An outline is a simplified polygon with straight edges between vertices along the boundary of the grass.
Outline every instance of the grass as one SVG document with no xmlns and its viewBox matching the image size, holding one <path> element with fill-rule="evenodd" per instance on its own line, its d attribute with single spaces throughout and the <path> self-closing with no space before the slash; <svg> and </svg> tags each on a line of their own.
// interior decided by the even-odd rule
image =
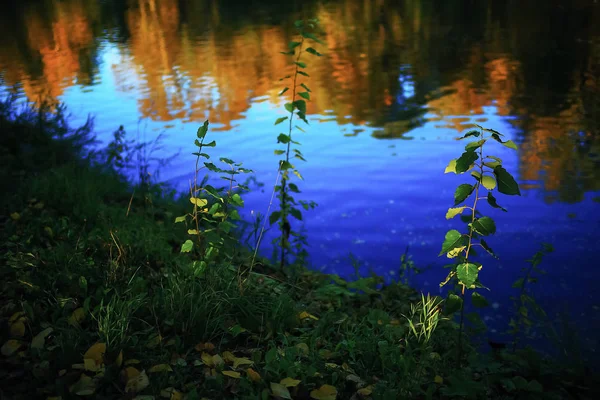
<svg viewBox="0 0 600 400">
<path fill-rule="evenodd" d="M 189 237 L 183 224 L 173 224 L 175 217 L 185 214 L 190 203 L 154 183 L 141 192 L 113 167 L 106 152 L 89 153 L 89 145 L 93 140 L 91 123 L 76 130 L 69 128 L 62 107 L 53 113 L 18 107 L 10 98 L 0 102 L 0 185 L 4 194 L 0 201 L 1 245 L 0 282 L 0 397 L 10 399 L 53 398 L 119 398 L 224 399 L 398 399 L 403 398 L 542 399 L 595 398 L 598 385 L 591 375 L 578 374 L 530 349 L 481 353 L 465 337 L 464 351 L 467 362 L 456 369 L 457 324 L 440 312 L 441 298 L 421 294 L 403 283 L 383 285 L 383 278 L 373 276 L 349 281 L 301 268 L 292 282 L 267 260 L 258 257 L 242 292 L 238 284 L 239 270 L 245 271 L 254 253 L 239 241 L 228 248 L 229 262 L 216 263 L 199 275 L 192 265 L 192 253 L 181 253 L 181 244 Z"/>
</svg>

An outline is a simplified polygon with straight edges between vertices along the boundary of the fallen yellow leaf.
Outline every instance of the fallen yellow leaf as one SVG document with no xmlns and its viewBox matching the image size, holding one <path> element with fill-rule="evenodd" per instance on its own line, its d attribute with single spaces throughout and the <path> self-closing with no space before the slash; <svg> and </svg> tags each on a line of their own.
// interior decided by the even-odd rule
<svg viewBox="0 0 600 400">
<path fill-rule="evenodd" d="M 222 358 L 223 358 L 225 362 L 233 363 L 236 358 L 236 356 L 232 353 L 228 351 L 225 351 L 221 354 L 223 354 Z"/>
<path fill-rule="evenodd" d="M 237 379 L 241 378 L 240 377 L 240 373 L 235 371 L 222 371 L 222 374 L 229 377 Z"/>
<path fill-rule="evenodd" d="M 79 327 L 81 323 L 85 320 L 85 313 L 84 309 L 80 307 L 80 308 L 75 309 L 71 315 L 68 319 L 68 324 L 74 327 Z"/>
<path fill-rule="evenodd" d="M 10 335 L 13 337 L 23 337 L 25 333 L 25 325 L 23 321 L 19 320 L 10 325 Z"/>
<path fill-rule="evenodd" d="M 302 320 L 309 318 L 314 319 L 312 320 L 317 320 L 320 318 L 318 318 L 313 315 L 308 313 L 309 312 L 304 311 L 300 313 L 299 313 L 298 317 Z"/>
<path fill-rule="evenodd" d="M 157 334 L 149 339 L 148 344 L 147 342 L 146 347 L 151 349 L 156 347 L 160 344 L 162 340 L 162 336 L 159 334 Z"/>
<path fill-rule="evenodd" d="M 443 377 L 442 377 L 438 375 L 436 375 L 434 379 L 434 381 L 436 384 L 440 384 L 440 385 L 444 383 Z"/>
<path fill-rule="evenodd" d="M 309 347 L 308 346 L 306 343 L 298 343 L 297 345 L 296 343 L 296 348 L 297 348 L 301 351 L 303 355 L 308 355 L 309 351 Z"/>
<path fill-rule="evenodd" d="M 253 363 L 253 361 L 247 358 L 246 358 L 240 357 L 242 358 L 235 358 L 233 366 L 233 368 L 237 369 L 239 366 L 244 365 L 252 365 Z"/>
<path fill-rule="evenodd" d="M 180 400 L 183 398 L 182 393 L 171 387 L 168 388 L 164 389 L 160 392 L 161 397 L 166 398 L 172 400 Z"/>
<path fill-rule="evenodd" d="M 14 212 L 10 214 L 10 217 L 15 221 L 19 220 L 21 217 L 21 216 L 18 212 Z"/>
<path fill-rule="evenodd" d="M 70 386 L 69 390 L 70 392 L 80 396 L 88 396 L 94 394 L 95 390 L 95 384 L 92 378 L 84 374 L 81 374 L 80 379 L 74 384 Z"/>
<path fill-rule="evenodd" d="M 285 386 L 286 387 L 296 387 L 302 381 L 287 377 L 280 381 L 280 384 Z"/>
<path fill-rule="evenodd" d="M 260 374 L 251 368 L 248 368 L 246 371 L 247 374 L 250 379 L 255 382 L 259 382 L 261 379 L 261 378 Z"/>
<path fill-rule="evenodd" d="M 12 355 L 17 352 L 17 350 L 21 347 L 21 343 L 17 340 L 8 340 L 8 341 L 4 343 L 0 350 L 1 354 L 7 357 L 11 356 Z"/>
<path fill-rule="evenodd" d="M 97 364 L 99 364 L 103 363 L 104 355 L 106 352 L 106 344 L 104 343 L 97 342 L 89 348 L 83 356 L 84 360 L 86 359 L 90 359 L 94 360 Z"/>
<path fill-rule="evenodd" d="M 334 386 L 328 385 L 323 385 L 319 388 L 311 391 L 310 394 L 311 398 L 318 400 L 335 400 L 337 396 L 337 390 Z"/>
<path fill-rule="evenodd" d="M 129 359 L 124 362 L 124 364 L 125 366 L 139 364 L 140 362 L 139 360 L 135 359 Z"/>
<path fill-rule="evenodd" d="M 121 367 L 121 366 L 123 362 L 123 353 L 121 350 L 119 354 L 117 357 L 114 362 L 115 365 L 119 367 Z"/>
<path fill-rule="evenodd" d="M 145 371 L 141 371 L 138 376 L 133 378 L 128 381 L 125 388 L 125 392 L 130 393 L 135 393 L 139 392 L 143 390 L 149 386 L 149 380 L 147 375 Z"/>
<path fill-rule="evenodd" d="M 44 348 L 46 337 L 50 335 L 53 331 L 53 328 L 50 327 L 45 329 L 39 333 L 34 337 L 33 338 L 31 344 L 31 348 L 40 349 Z"/>
<path fill-rule="evenodd" d="M 126 384 L 129 381 L 134 378 L 135 378 L 140 375 L 140 371 L 133 367 L 127 367 L 120 372 L 121 381 Z"/>
<path fill-rule="evenodd" d="M 173 371 L 170 365 L 166 364 L 157 364 L 159 365 L 152 366 L 148 371 L 150 373 L 165 372 L 171 372 Z"/>
<path fill-rule="evenodd" d="M 362 388 L 357 391 L 358 394 L 362 396 L 367 396 L 371 395 L 373 390 L 373 386 L 371 385 L 368 386 L 364 388 Z"/>
<path fill-rule="evenodd" d="M 84 368 L 86 371 L 95 372 L 100 371 L 102 368 L 101 363 L 97 363 L 96 360 L 87 358 L 85 359 L 84 360 Z"/>
<path fill-rule="evenodd" d="M 274 395 L 285 399 L 291 399 L 291 396 L 288 389 L 283 385 L 278 383 L 272 382 L 269 384 Z"/>
<path fill-rule="evenodd" d="M 9 319 L 9 324 L 11 324 L 20 320 L 24 321 L 26 319 L 25 317 L 25 313 L 21 311 L 13 314 Z"/>
</svg>

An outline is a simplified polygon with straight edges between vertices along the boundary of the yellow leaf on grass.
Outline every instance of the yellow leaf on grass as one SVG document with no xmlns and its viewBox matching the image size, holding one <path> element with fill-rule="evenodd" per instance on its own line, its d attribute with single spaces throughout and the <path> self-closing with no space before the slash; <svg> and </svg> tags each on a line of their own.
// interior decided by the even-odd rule
<svg viewBox="0 0 600 400">
<path fill-rule="evenodd" d="M 195 349 L 198 351 L 202 351 L 207 350 L 205 351 L 210 351 L 214 350 L 215 346 L 215 345 L 209 342 L 205 343 L 200 343 L 195 346 Z"/>
<path fill-rule="evenodd" d="M 171 372 L 173 371 L 170 365 L 166 364 L 159 364 L 151 367 L 148 371 L 150 373 L 165 372 Z"/>
<path fill-rule="evenodd" d="M 85 374 L 81 374 L 80 379 L 74 384 L 70 386 L 69 391 L 74 394 L 81 396 L 89 396 L 95 393 L 95 383 L 93 379 Z"/>
<path fill-rule="evenodd" d="M 314 320 L 318 320 L 318 318 L 313 315 L 308 313 L 309 312 L 304 311 L 300 313 L 299 313 L 298 317 L 302 320 L 309 318 L 313 319 Z"/>
<path fill-rule="evenodd" d="M 237 379 L 241 378 L 240 377 L 240 373 L 235 371 L 222 371 L 222 374 L 229 377 Z"/>
<path fill-rule="evenodd" d="M 156 347 L 160 344 L 162 340 L 162 336 L 159 334 L 152 336 L 149 340 L 146 345 L 146 347 L 151 349 Z"/>
<path fill-rule="evenodd" d="M 132 365 L 139 364 L 140 362 L 139 360 L 135 359 L 129 359 L 124 362 L 124 365 L 129 366 L 127 365 Z"/>
<path fill-rule="evenodd" d="M 323 385 L 319 388 L 311 391 L 310 394 L 311 398 L 318 400 L 335 400 L 337 395 L 337 390 L 334 386 L 328 385 Z"/>
<path fill-rule="evenodd" d="M 253 363 L 253 361 L 247 358 L 246 358 L 240 357 L 242 358 L 235 358 L 233 366 L 233 368 L 237 369 L 239 366 L 244 365 L 252 365 Z"/>
<path fill-rule="evenodd" d="M 295 347 L 301 351 L 303 355 L 308 355 L 309 351 L 309 348 L 307 344 L 305 343 L 297 343 Z"/>
<path fill-rule="evenodd" d="M 71 315 L 68 319 L 69 326 L 70 325 L 74 327 L 79 327 L 81 323 L 85 320 L 85 313 L 84 309 L 81 307 L 76 309 L 75 309 Z"/>
<path fill-rule="evenodd" d="M 203 352 L 201 355 L 201 360 L 202 358 L 203 363 L 209 367 L 213 367 L 214 365 L 213 359 L 211 355 L 207 353 Z"/>
<path fill-rule="evenodd" d="M 88 359 L 84 359 L 84 370 L 92 372 L 96 372 L 102 369 L 101 363 L 97 363 L 96 360 L 87 358 Z"/>
<path fill-rule="evenodd" d="M 367 396 L 371 395 L 373 390 L 373 386 L 371 385 L 368 386 L 364 388 L 362 388 L 357 391 L 358 394 L 362 396 Z"/>
<path fill-rule="evenodd" d="M 226 361 L 224 362 L 232 363 L 235 361 L 236 357 L 234 354 L 228 351 L 226 351 L 221 354 L 223 354 L 222 358 Z"/>
<path fill-rule="evenodd" d="M 83 356 L 84 360 L 87 359 L 91 359 L 95 361 L 99 364 L 103 362 L 104 358 L 104 354 L 106 353 L 106 344 L 104 343 L 97 342 L 89 348 Z"/>
<path fill-rule="evenodd" d="M 272 382 L 271 381 L 270 386 L 270 387 L 273 393 L 273 395 L 286 399 L 291 399 L 291 396 L 288 389 L 283 385 L 278 383 Z"/>
<path fill-rule="evenodd" d="M 130 380 L 135 378 L 140 375 L 140 371 L 133 367 L 127 367 L 120 372 L 121 381 L 126 384 Z"/>
<path fill-rule="evenodd" d="M 14 212 L 10 214 L 10 217 L 15 221 L 19 220 L 21 217 L 21 216 L 18 212 Z"/>
<path fill-rule="evenodd" d="M 130 393 L 135 393 L 139 392 L 143 390 L 149 386 L 149 380 L 147 375 L 145 371 L 140 371 L 139 375 L 129 380 L 128 381 L 125 388 L 125 392 Z"/>
<path fill-rule="evenodd" d="M 25 325 L 23 321 L 19 320 L 10 325 L 10 335 L 13 337 L 23 337 L 25 333 Z"/>
<path fill-rule="evenodd" d="M 287 377 L 280 381 L 280 385 L 281 384 L 287 387 L 296 387 L 302 381 Z"/>
<path fill-rule="evenodd" d="M 259 373 L 251 368 L 247 368 L 246 372 L 249 378 L 250 379 L 254 382 L 258 382 L 261 381 L 261 377 Z"/>
<path fill-rule="evenodd" d="M 441 385 L 444 381 L 442 376 L 436 375 L 434 379 L 434 382 Z"/>
<path fill-rule="evenodd" d="M 171 387 L 168 388 L 164 389 L 160 392 L 161 397 L 166 398 L 172 400 L 180 400 L 183 398 L 182 393 Z"/>
<path fill-rule="evenodd" d="M 25 318 L 26 320 L 25 313 L 23 312 L 15 312 L 9 319 L 9 324 L 11 324 L 20 320 L 24 322 Z"/>
<path fill-rule="evenodd" d="M 217 354 L 213 356 L 212 357 L 213 365 L 216 367 L 224 365 L 225 363 L 221 356 Z"/>
<path fill-rule="evenodd" d="M 8 341 L 4 343 L 0 350 L 1 354 L 7 357 L 12 355 L 17 352 L 17 350 L 21 347 L 21 343 L 17 340 L 8 340 Z"/>
<path fill-rule="evenodd" d="M 53 328 L 50 327 L 45 329 L 39 333 L 34 337 L 33 338 L 31 344 L 31 348 L 39 349 L 43 348 L 45 344 L 45 340 L 48 335 L 53 332 Z"/>
</svg>

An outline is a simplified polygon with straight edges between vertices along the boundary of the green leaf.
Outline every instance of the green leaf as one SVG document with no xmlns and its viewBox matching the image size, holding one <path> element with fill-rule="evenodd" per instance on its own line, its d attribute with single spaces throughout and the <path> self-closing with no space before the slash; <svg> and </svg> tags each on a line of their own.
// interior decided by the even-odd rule
<svg viewBox="0 0 600 400">
<path fill-rule="evenodd" d="M 496 181 L 493 176 L 486 175 L 485 174 L 481 180 L 482 185 L 487 189 L 489 190 L 493 190 L 496 186 Z"/>
<path fill-rule="evenodd" d="M 480 147 L 484 145 L 486 141 L 486 139 L 481 139 L 481 140 L 468 143 L 465 147 L 465 150 L 469 151 L 473 151 Z"/>
<path fill-rule="evenodd" d="M 478 181 L 482 180 L 481 179 L 481 173 L 478 171 L 471 171 L 471 176 L 472 176 Z"/>
<path fill-rule="evenodd" d="M 310 100 L 310 94 L 307 92 L 300 92 L 297 94 L 307 100 Z"/>
<path fill-rule="evenodd" d="M 209 121 L 207 119 L 202 126 L 197 130 L 197 136 L 199 139 L 203 139 L 206 135 L 208 130 Z"/>
<path fill-rule="evenodd" d="M 186 253 L 191 251 L 193 247 L 193 243 L 192 241 L 188 239 L 183 244 L 181 249 L 181 253 Z"/>
<path fill-rule="evenodd" d="M 281 96 L 289 90 L 289 87 L 286 87 L 277 95 Z"/>
<path fill-rule="evenodd" d="M 489 304 L 486 298 L 477 292 L 473 292 L 472 295 L 472 301 L 474 306 L 478 308 L 484 308 L 489 306 Z"/>
<path fill-rule="evenodd" d="M 450 208 L 449 208 L 446 214 L 446 219 L 451 219 L 460 214 L 466 209 L 466 206 L 462 206 L 464 207 Z"/>
<path fill-rule="evenodd" d="M 518 148 L 516 144 L 511 140 L 506 141 L 501 143 L 506 147 L 516 150 L 518 150 Z"/>
<path fill-rule="evenodd" d="M 471 165 L 480 157 L 473 151 L 465 151 L 456 161 L 456 173 L 461 173 L 465 172 L 471 168 Z"/>
<path fill-rule="evenodd" d="M 235 161 L 232 160 L 228 158 L 222 157 L 220 157 L 220 161 L 231 166 L 231 165 L 235 164 Z"/>
<path fill-rule="evenodd" d="M 301 180 L 303 180 L 303 178 L 299 171 L 295 170 L 292 172 Z"/>
<path fill-rule="evenodd" d="M 458 311 L 462 308 L 463 300 L 462 298 L 457 295 L 453 293 L 449 293 L 449 294 L 445 301 L 444 306 L 444 310 L 443 310 L 445 315 L 450 315 Z"/>
<path fill-rule="evenodd" d="M 288 188 L 289 186 L 290 191 L 294 192 L 295 193 L 300 193 L 300 191 L 297 186 L 297 185 L 293 183 L 289 183 Z"/>
<path fill-rule="evenodd" d="M 216 147 L 216 141 L 212 140 L 214 141 L 212 141 L 209 143 L 202 145 L 205 147 Z"/>
<path fill-rule="evenodd" d="M 460 140 L 464 139 L 468 137 L 478 137 L 480 136 L 480 132 L 476 130 L 471 130 L 461 137 L 458 139 Z"/>
<path fill-rule="evenodd" d="M 285 153 L 285 150 L 274 150 L 274 154 L 277 155 L 281 155 Z"/>
<path fill-rule="evenodd" d="M 488 192 L 487 200 L 491 207 L 498 208 L 506 212 L 507 212 L 507 210 L 499 205 L 498 204 L 496 199 L 493 195 L 492 192 Z"/>
<path fill-rule="evenodd" d="M 277 138 L 277 142 L 280 143 L 286 144 L 290 142 L 291 140 L 290 136 L 282 133 L 280 134 L 279 134 Z"/>
<path fill-rule="evenodd" d="M 298 74 L 308 77 L 309 77 L 311 76 L 307 73 L 303 71 L 297 71 Z"/>
<path fill-rule="evenodd" d="M 498 259 L 498 257 L 484 239 L 480 239 L 480 243 L 484 250 L 494 257 L 494 258 Z"/>
<path fill-rule="evenodd" d="M 241 207 L 243 207 L 244 203 L 240 195 L 236 193 L 231 198 L 231 202 L 235 205 Z"/>
<path fill-rule="evenodd" d="M 492 169 L 493 169 L 497 166 L 501 165 L 501 163 L 497 161 L 484 161 L 483 164 L 484 165 Z"/>
<path fill-rule="evenodd" d="M 277 125 L 288 119 L 288 116 L 284 117 L 277 118 L 277 119 L 274 124 L 275 125 Z"/>
<path fill-rule="evenodd" d="M 285 161 L 281 161 L 280 165 L 280 169 L 283 171 L 290 169 L 292 169 L 295 167 L 292 164 L 287 161 L 283 160 Z"/>
<path fill-rule="evenodd" d="M 474 284 L 477 279 L 478 275 L 478 268 L 476 264 L 470 263 L 462 263 L 457 266 L 457 275 L 459 282 L 466 286 L 466 287 L 470 287 Z"/>
<path fill-rule="evenodd" d="M 302 221 L 302 215 L 301 211 L 295 208 L 292 208 L 289 210 L 291 215 L 295 218 L 300 221 Z"/>
<path fill-rule="evenodd" d="M 518 184 L 517 183 L 510 173 L 509 173 L 501 166 L 496 166 L 493 171 L 498 185 L 498 192 L 508 195 L 521 195 Z"/>
<path fill-rule="evenodd" d="M 310 53 L 311 54 L 318 56 L 319 56 L 323 55 L 317 51 L 313 48 L 311 47 L 309 47 L 305 49 L 305 51 Z"/>
<path fill-rule="evenodd" d="M 301 42 L 294 41 L 290 41 L 288 44 L 288 46 L 289 50 L 293 50 L 300 45 L 301 45 Z"/>
<path fill-rule="evenodd" d="M 194 197 L 190 197 L 192 198 L 189 198 L 190 202 L 201 208 L 206 206 L 208 202 L 206 199 L 202 199 Z"/>
<path fill-rule="evenodd" d="M 295 62 L 296 65 L 301 68 L 306 68 L 306 64 L 303 62 Z"/>
<path fill-rule="evenodd" d="M 473 192 L 475 188 L 475 186 L 468 184 L 462 184 L 457 187 L 457 188 L 454 195 L 455 203 L 454 205 L 457 205 L 461 203 L 469 197 Z"/>
<path fill-rule="evenodd" d="M 291 113 L 292 111 L 293 113 L 294 107 L 294 103 L 286 103 L 284 106 L 287 111 Z"/>
<path fill-rule="evenodd" d="M 272 225 L 279 220 L 281 216 L 281 212 L 279 211 L 274 211 L 269 217 L 269 221 L 270 225 Z"/>
<path fill-rule="evenodd" d="M 452 250 L 453 249 L 458 248 L 464 245 L 465 240 L 461 233 L 456 230 L 451 230 L 446 233 L 444 241 L 442 245 L 442 249 L 438 256 L 440 256 Z"/>
<path fill-rule="evenodd" d="M 447 173 L 452 172 L 456 174 L 456 159 L 452 159 L 447 166 L 444 171 L 444 173 Z"/>
<path fill-rule="evenodd" d="M 305 38 L 310 39 L 320 44 L 325 44 L 313 34 L 309 32 L 302 32 L 301 35 Z"/>
<path fill-rule="evenodd" d="M 488 217 L 482 217 L 475 220 L 472 224 L 473 229 L 480 234 L 486 236 L 496 233 L 496 228 L 495 223 L 492 218 Z"/>
<path fill-rule="evenodd" d="M 300 86 L 304 88 L 307 92 L 312 92 L 309 88 L 308 86 L 303 83 L 301 83 Z"/>
<path fill-rule="evenodd" d="M 301 113 L 305 114 L 306 112 L 306 102 L 303 100 L 298 100 L 294 101 L 295 106 Z"/>
<path fill-rule="evenodd" d="M 185 216 L 180 216 L 175 218 L 175 223 L 183 222 L 187 221 L 186 220 L 187 215 L 183 215 Z"/>
</svg>

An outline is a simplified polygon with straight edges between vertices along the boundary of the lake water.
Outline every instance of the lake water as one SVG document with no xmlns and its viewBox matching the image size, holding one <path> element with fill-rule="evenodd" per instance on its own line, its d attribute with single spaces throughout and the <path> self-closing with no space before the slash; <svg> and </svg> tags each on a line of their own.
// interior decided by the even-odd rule
<svg viewBox="0 0 600 400">
<path fill-rule="evenodd" d="M 316 201 L 320 206 L 304 215 L 312 268 L 352 276 L 350 252 L 360 261 L 362 274 L 372 270 L 393 279 L 398 273 L 399 260 L 407 246 L 416 265 L 429 268 L 411 281 L 414 286 L 438 294 L 447 259 L 437 257 L 446 230 L 462 226 L 459 221 L 444 219 L 456 186 L 469 178 L 442 173 L 449 160 L 461 154 L 463 143 L 454 139 L 475 123 L 500 131 L 520 145 L 518 153 L 499 146 L 494 150 L 521 185 L 522 197 L 497 196 L 509 213 L 481 210 L 496 219 L 499 232 L 488 241 L 501 258 L 482 257 L 481 281 L 492 290 L 486 294 L 494 306 L 484 313 L 492 328 L 499 331 L 511 312 L 510 285 L 542 242 L 552 243 L 556 251 L 541 264 L 549 272 L 536 287 L 536 296 L 552 315 L 564 314 L 584 332 L 584 348 L 593 355 L 598 345 L 599 314 L 600 186 L 600 6 L 597 1 L 521 1 L 389 0 L 273 1 L 164 0 L 96 1 L 71 0 L 15 1 L 4 4 L 0 16 L 0 85 L 32 101 L 47 97 L 62 100 L 73 114 L 74 125 L 94 114 L 99 141 L 105 145 L 121 123 L 133 139 L 152 140 L 164 131 L 163 149 L 155 155 L 163 158 L 180 151 L 180 155 L 160 171 L 160 178 L 184 191 L 193 166 L 193 141 L 197 127 L 207 118 L 212 122 L 209 138 L 218 142 L 215 154 L 243 162 L 265 186 L 246 195 L 245 215 L 266 213 L 277 174 L 276 137 L 282 130 L 273 121 L 285 113 L 283 105 L 290 97 L 277 97 L 284 84 L 278 80 L 293 71 L 288 58 L 280 54 L 294 37 L 293 21 L 303 17 L 320 19 L 324 44 L 315 46 L 324 56 L 305 58 L 311 77 L 305 81 L 312 89 L 306 132 L 296 134 L 307 162 L 297 165 L 304 177 L 301 199 Z"/>
</svg>

